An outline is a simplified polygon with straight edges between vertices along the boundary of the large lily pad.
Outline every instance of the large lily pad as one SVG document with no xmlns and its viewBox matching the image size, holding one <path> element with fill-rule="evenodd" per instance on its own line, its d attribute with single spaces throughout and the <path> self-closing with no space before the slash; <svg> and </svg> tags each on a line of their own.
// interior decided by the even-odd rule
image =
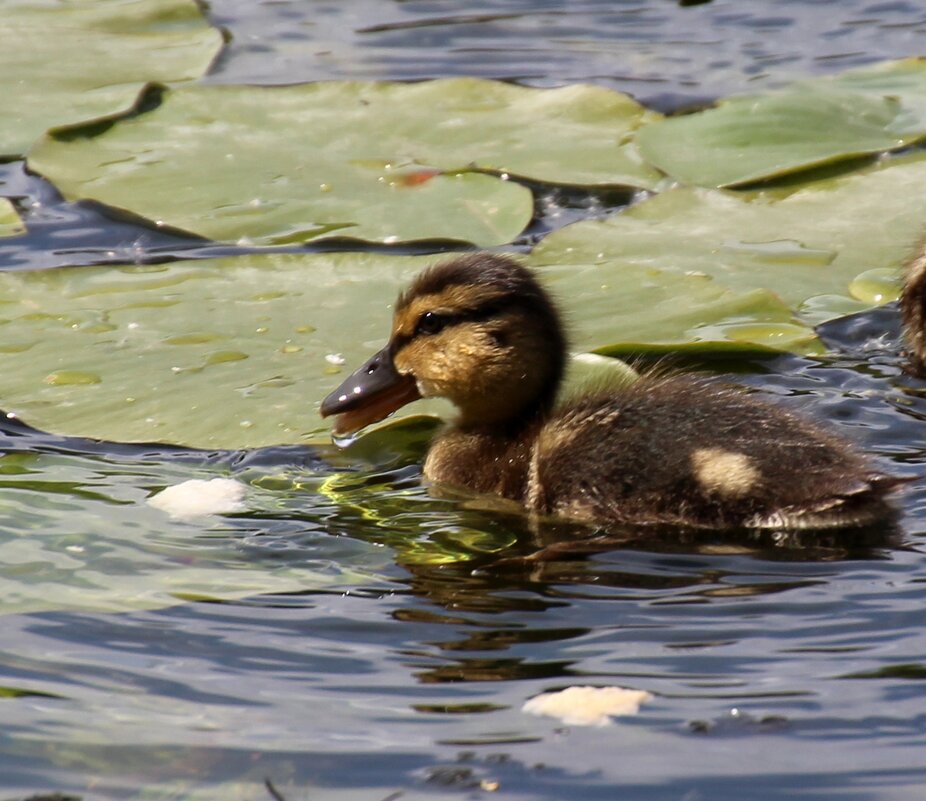
<svg viewBox="0 0 926 801">
<path fill-rule="evenodd" d="M 680 187 L 646 200 L 605 221 L 577 223 L 547 237 L 534 251 L 529 261 L 534 265 L 595 263 L 613 270 L 658 269 L 677 274 L 679 282 L 678 303 L 688 303 L 681 281 L 689 276 L 709 276 L 721 285 L 743 293 L 760 288 L 773 291 L 806 322 L 814 324 L 897 297 L 897 284 L 890 279 L 909 255 L 921 235 L 926 213 L 926 156 L 916 155 L 843 177 L 818 181 L 793 191 L 739 192 Z"/>
<path fill-rule="evenodd" d="M 75 0 L 51 3 L 40 0 L 4 0 L 0 34 L 0 158 L 19 157 L 46 128 L 112 117 L 132 109 L 143 86 L 150 81 L 179 82 L 201 78 L 222 47 L 221 33 L 208 25 L 194 0 L 110 0 L 94 3 Z"/>
<path fill-rule="evenodd" d="M 801 81 L 784 90 L 765 95 L 736 97 L 721 102 L 717 107 L 698 113 L 664 120 L 642 129 L 638 135 L 639 150 L 649 161 L 672 176 L 689 183 L 714 187 L 742 185 L 841 160 L 902 147 L 926 137 L 926 60 L 911 59 L 846 73 L 836 77 Z"/>
<path fill-rule="evenodd" d="M 0 406 L 43 430 L 121 441 L 161 441 L 208 448 L 234 448 L 328 440 L 328 424 L 317 416 L 320 400 L 387 339 L 393 299 L 415 272 L 438 257 L 394 257 L 363 253 L 261 255 L 126 268 L 98 267 L 0 274 L 0 320 L 5 334 L 0 349 L 0 372 L 4 377 Z M 735 292 L 700 276 L 685 277 L 647 267 L 626 270 L 609 266 L 542 268 L 539 273 L 557 295 L 572 329 L 574 350 L 613 349 L 618 342 L 682 343 L 706 339 L 736 343 L 743 340 L 739 326 L 755 322 L 761 330 L 744 341 L 772 345 L 799 339 L 805 347 L 812 332 L 791 322 L 789 310 L 767 291 Z M 428 409 L 419 402 L 406 408 L 409 414 Z"/>
<path fill-rule="evenodd" d="M 23 233 L 25 229 L 21 220 L 12 203 L 5 198 L 0 198 L 0 237 L 13 236 Z"/>
<path fill-rule="evenodd" d="M 624 95 L 589 85 L 542 91 L 478 79 L 453 79 L 414 84 L 343 82 L 284 87 L 187 87 L 166 93 L 158 107 L 95 136 L 47 137 L 29 153 L 29 167 L 47 176 L 69 199 L 90 198 L 214 240 L 278 244 L 335 236 L 388 242 L 432 238 L 458 239 L 491 246 L 513 240 L 528 223 L 533 209 L 530 192 L 512 182 L 471 172 L 484 170 L 567 184 L 653 186 L 661 176 L 638 158 L 630 135 L 641 124 L 657 117 Z"/>
<path fill-rule="evenodd" d="M 818 352 L 822 348 L 811 327 L 797 320 L 789 307 L 773 292 L 759 288 L 735 290 L 703 273 L 684 275 L 648 266 L 610 261 L 590 264 L 572 264 L 539 268 L 540 273 L 560 298 L 574 340 L 580 348 L 611 355 L 695 349 L 718 351 L 769 351 Z"/>
<path fill-rule="evenodd" d="M 398 290 L 427 260 L 366 254 L 321 254 L 244 257 L 146 267 L 90 268 L 0 274 L 0 322 L 5 323 L 0 362 L 5 379 L 0 399 L 0 408 L 17 413 L 39 429 L 125 441 L 163 441 L 210 448 L 248 447 L 326 437 L 327 426 L 318 416 L 318 402 L 346 371 L 380 345 L 389 330 L 390 305 Z"/>
</svg>

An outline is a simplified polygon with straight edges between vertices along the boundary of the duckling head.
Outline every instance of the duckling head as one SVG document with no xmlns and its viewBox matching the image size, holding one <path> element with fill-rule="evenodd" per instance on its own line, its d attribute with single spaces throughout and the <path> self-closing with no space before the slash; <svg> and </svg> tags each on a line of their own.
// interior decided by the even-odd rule
<svg viewBox="0 0 926 801">
<path fill-rule="evenodd" d="M 422 272 L 396 302 L 390 339 L 385 347 L 366 362 L 321 403 L 321 416 L 337 415 L 335 433 L 349 434 L 385 417 L 402 406 L 421 397 L 447 397 L 460 410 L 459 427 L 516 426 L 551 408 L 563 373 L 566 357 L 566 342 L 556 307 L 530 271 L 509 257 L 487 254 L 471 254 L 451 259 Z"/>
</svg>

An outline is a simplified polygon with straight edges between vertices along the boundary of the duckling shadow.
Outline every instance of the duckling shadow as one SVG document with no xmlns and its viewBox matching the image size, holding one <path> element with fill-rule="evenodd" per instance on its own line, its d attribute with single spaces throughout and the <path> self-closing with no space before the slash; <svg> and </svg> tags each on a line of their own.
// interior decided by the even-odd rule
<svg viewBox="0 0 926 801">
<path fill-rule="evenodd" d="M 830 530 L 788 529 L 761 530 L 755 529 L 710 530 L 660 525 L 630 526 L 589 531 L 575 525 L 556 522 L 533 523 L 525 540 L 526 552 L 502 556 L 486 569 L 510 570 L 525 566 L 532 567 L 546 563 L 581 560 L 602 553 L 629 550 L 655 553 L 714 556 L 723 555 L 742 555 L 768 561 L 837 561 L 853 559 L 885 559 L 891 551 L 909 547 L 895 515 L 876 524 Z"/>
<path fill-rule="evenodd" d="M 516 543 L 504 553 L 498 553 L 479 566 L 484 571 L 509 571 L 556 562 L 577 562 L 599 554 L 623 551 L 712 556 L 737 554 L 761 560 L 801 562 L 884 559 L 893 551 L 914 548 L 914 543 L 906 534 L 901 522 L 901 506 L 893 507 L 879 520 L 861 525 L 824 528 L 710 528 L 655 523 L 602 525 L 532 514 L 513 502 L 491 496 L 468 496 L 452 488 L 436 486 L 430 488 L 430 495 L 459 502 L 461 509 L 503 520 L 505 527 L 515 533 Z M 901 487 L 908 481 L 898 478 Z"/>
<path fill-rule="evenodd" d="M 890 560 L 895 551 L 909 548 L 894 520 L 880 525 L 826 532 L 803 530 L 756 531 L 752 530 L 716 531 L 660 526 L 593 528 L 554 520 L 533 521 L 526 515 L 495 511 L 491 518 L 517 534 L 516 542 L 503 550 L 442 564 L 429 564 L 397 557 L 398 564 L 410 573 L 408 585 L 412 593 L 456 613 L 540 612 L 584 599 L 615 602 L 706 603 L 732 596 L 767 596 L 827 582 L 829 573 L 818 565 L 865 560 Z"/>
</svg>

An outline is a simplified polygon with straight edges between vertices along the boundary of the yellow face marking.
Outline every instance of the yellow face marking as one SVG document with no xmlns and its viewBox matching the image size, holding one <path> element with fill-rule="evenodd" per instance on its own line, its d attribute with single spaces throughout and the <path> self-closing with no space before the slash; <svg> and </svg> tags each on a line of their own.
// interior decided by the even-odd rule
<svg viewBox="0 0 926 801">
<path fill-rule="evenodd" d="M 746 495 L 760 482 L 761 475 L 749 456 L 742 453 L 724 450 L 720 448 L 704 448 L 693 451 L 691 459 L 697 481 L 708 491 L 726 497 L 734 498 Z"/>
</svg>

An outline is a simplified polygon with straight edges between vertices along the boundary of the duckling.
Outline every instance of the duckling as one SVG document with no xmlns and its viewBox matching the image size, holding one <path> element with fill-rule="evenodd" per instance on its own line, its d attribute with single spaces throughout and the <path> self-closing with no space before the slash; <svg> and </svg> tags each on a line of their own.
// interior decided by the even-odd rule
<svg viewBox="0 0 926 801">
<path fill-rule="evenodd" d="M 423 469 L 426 480 L 513 499 L 535 514 L 559 516 L 594 524 L 664 524 L 716 528 L 819 528 L 870 524 L 889 515 L 888 493 L 900 480 L 878 472 L 848 444 L 807 421 L 744 392 L 701 377 L 645 375 L 625 389 L 593 392 L 557 406 L 556 400 L 567 361 L 567 341 L 556 305 L 531 272 L 510 257 L 471 253 L 426 269 L 396 301 L 390 341 L 321 402 L 321 416 L 337 415 L 335 433 L 350 434 L 421 397 L 444 397 L 455 403 L 460 416 L 432 441 Z"/>
<path fill-rule="evenodd" d="M 900 301 L 905 337 L 908 347 L 907 355 L 910 372 L 922 377 L 926 377 L 926 239 L 920 245 L 918 254 L 907 264 Z"/>
</svg>

